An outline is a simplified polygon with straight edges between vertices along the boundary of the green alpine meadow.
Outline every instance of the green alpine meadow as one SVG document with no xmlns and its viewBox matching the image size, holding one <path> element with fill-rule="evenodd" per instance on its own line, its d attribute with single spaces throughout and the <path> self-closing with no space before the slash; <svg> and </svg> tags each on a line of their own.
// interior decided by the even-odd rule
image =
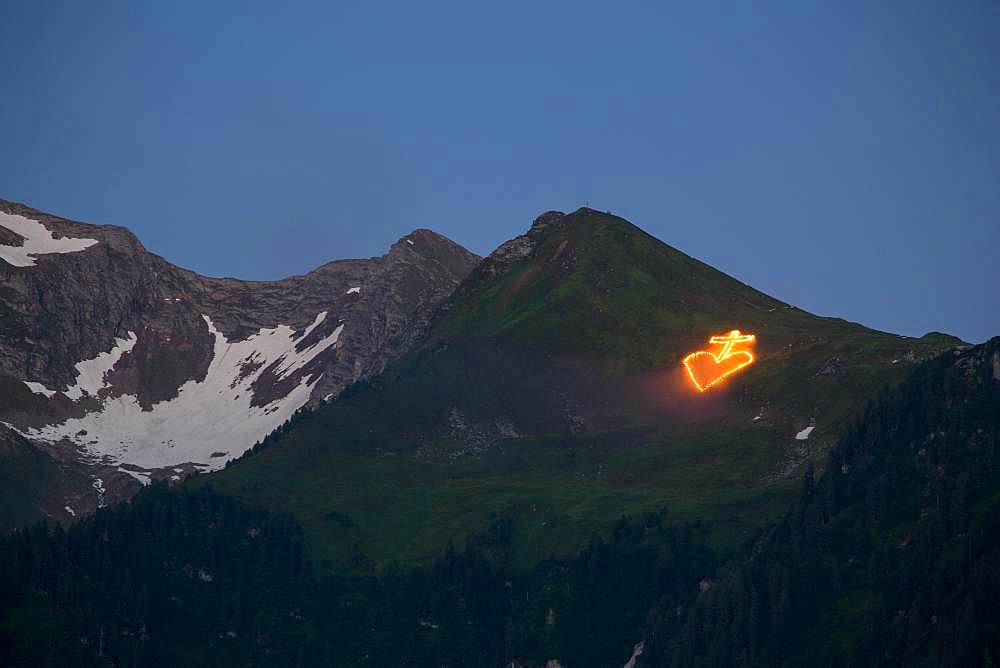
<svg viewBox="0 0 1000 668">
<path fill-rule="evenodd" d="M 297 416 L 232 467 L 197 481 L 249 502 L 294 515 L 306 529 L 310 545 L 326 560 L 363 563 L 421 562 L 485 529 L 493 518 L 515 518 L 524 539 L 517 556 L 522 563 L 576 552 L 595 533 L 607 532 L 622 516 L 661 511 L 676 521 L 710 520 L 719 545 L 736 545 L 788 503 L 809 463 L 819 468 L 843 426 L 885 386 L 897 384 L 917 362 L 962 344 L 942 334 L 913 339 L 871 330 L 839 319 L 817 317 L 763 294 L 657 240 L 622 218 L 584 208 L 569 215 L 552 212 L 539 217 L 530 230 L 485 259 L 438 310 L 426 340 L 375 378 L 348 388 L 337 400 Z M 705 346 L 710 335 L 736 327 L 756 333 L 758 361 L 739 377 L 703 395 L 692 388 L 680 365 L 686 353 Z M 806 441 L 795 435 L 812 426 Z"/>
</svg>

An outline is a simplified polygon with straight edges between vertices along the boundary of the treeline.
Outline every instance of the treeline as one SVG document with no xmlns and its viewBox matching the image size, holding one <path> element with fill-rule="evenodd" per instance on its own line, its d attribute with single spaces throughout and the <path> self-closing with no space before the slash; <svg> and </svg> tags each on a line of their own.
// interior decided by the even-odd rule
<svg viewBox="0 0 1000 668">
<path fill-rule="evenodd" d="M 256 455 L 280 442 L 297 424 L 313 418 L 315 414 L 314 409 L 308 406 L 303 406 L 295 411 L 290 418 L 270 432 L 262 439 L 238 456 L 226 461 L 225 468 L 229 468 L 239 462 Z"/>
<path fill-rule="evenodd" d="M 254 456 L 265 450 L 270 448 L 282 441 L 287 434 L 292 431 L 295 426 L 314 417 L 317 409 L 327 405 L 333 400 L 322 399 L 315 408 L 308 404 L 297 409 L 290 418 L 274 429 L 263 438 L 237 457 L 227 460 L 225 469 L 239 462 Z M 372 386 L 373 380 L 364 378 L 349 385 L 340 392 L 336 399 L 346 399 Z"/>
<path fill-rule="evenodd" d="M 884 394 L 839 441 L 820 481 L 807 471 L 801 497 L 780 523 L 721 569 L 714 584 L 697 598 L 678 629 L 675 609 L 659 607 L 648 633 L 643 665 L 668 666 L 919 666 L 990 666 L 1000 657 L 1000 338 L 957 356 L 949 354 L 920 366 L 900 388 Z"/>
<path fill-rule="evenodd" d="M 516 519 L 502 518 L 460 550 L 452 548 L 431 564 L 414 568 L 391 567 L 382 572 L 323 571 L 306 559 L 302 532 L 290 519 L 249 508 L 208 488 L 191 491 L 154 483 L 128 503 L 100 512 L 69 527 L 41 524 L 0 540 L 0 560 L 7 566 L 0 575 L 0 665 L 77 666 L 296 666 L 329 665 L 498 666 L 517 658 L 522 665 L 544 665 L 544 659 L 557 657 L 571 665 L 612 665 L 625 662 L 642 633 L 650 605 L 685 608 L 696 594 L 698 581 L 718 566 L 699 525 L 671 525 L 660 513 L 621 521 L 606 538 L 596 537 L 574 558 L 546 560 L 527 572 L 515 573 L 510 564 L 517 536 Z"/>
<path fill-rule="evenodd" d="M 290 519 L 250 507 L 210 489 L 151 485 L 126 504 L 102 511 L 69 527 L 43 524 L 0 538 L 0 666 L 502 666 L 542 666 L 553 657 L 570 667 L 623 665 L 640 639 L 644 643 L 638 666 L 728 666 L 993 665 L 1000 653 L 1000 341 L 922 364 L 902 386 L 884 393 L 837 443 L 821 478 L 807 470 L 800 497 L 777 524 L 763 529 L 736 554 L 721 561 L 705 542 L 710 526 L 675 523 L 661 513 L 625 519 L 572 557 L 546 560 L 523 572 L 512 567 L 519 535 L 516 516 L 496 518 L 487 531 L 425 565 L 376 570 L 312 564 L 301 529 Z"/>
</svg>

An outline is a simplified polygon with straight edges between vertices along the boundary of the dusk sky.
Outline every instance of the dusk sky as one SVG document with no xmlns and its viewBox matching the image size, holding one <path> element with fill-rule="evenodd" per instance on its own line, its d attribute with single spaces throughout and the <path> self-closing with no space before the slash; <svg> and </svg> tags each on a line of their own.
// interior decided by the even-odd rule
<svg viewBox="0 0 1000 668">
<path fill-rule="evenodd" d="M 175 263 L 211 275 L 269 278 L 304 272 L 330 259 L 378 255 L 408 230 L 427 226 L 482 254 L 525 229 L 540 211 L 588 206 L 624 216 L 656 237 L 768 293 L 813 312 L 911 336 L 938 329 L 977 343 L 1000 333 L 1000 2 L 649 3 L 249 3 L 16 2 L 4 1 L 0 62 L 0 197 L 87 222 L 126 225 L 151 249 Z"/>
</svg>

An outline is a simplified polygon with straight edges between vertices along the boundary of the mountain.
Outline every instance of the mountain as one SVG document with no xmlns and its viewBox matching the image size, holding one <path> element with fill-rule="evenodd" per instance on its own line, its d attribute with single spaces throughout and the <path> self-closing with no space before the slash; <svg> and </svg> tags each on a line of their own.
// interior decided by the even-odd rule
<svg viewBox="0 0 1000 668">
<path fill-rule="evenodd" d="M 810 314 L 753 289 L 657 240 L 621 218 L 583 208 L 570 214 L 550 212 L 475 266 L 428 314 L 406 350 L 327 400 L 316 394 L 260 443 L 222 468 L 175 480 L 163 475 L 130 499 L 65 524 L 40 524 L 0 537 L 0 662 L 15 665 L 419 665 L 595 666 L 989 664 L 997 655 L 995 502 L 1000 403 L 1000 338 L 974 348 L 942 333 L 912 339 Z M 0 454 L 18 472 L 6 480 L 22 518 L 33 512 L 21 497 L 35 480 L 70 487 L 94 483 L 53 449 L 7 431 Z"/>
<path fill-rule="evenodd" d="M 248 506 L 207 486 L 154 484 L 125 504 L 102 510 L 67 528 L 37 526 L 0 539 L 0 662 L 5 665 L 154 666 L 250 665 L 269 666 L 585 666 L 992 665 L 998 653 L 1000 529 L 995 511 L 1000 497 L 1000 337 L 983 345 L 945 353 L 919 365 L 855 417 L 830 451 L 820 476 L 807 469 L 797 482 L 792 504 L 730 551 L 711 546 L 710 524 L 677 522 L 668 511 L 625 518 L 572 554 L 520 566 L 515 556 L 525 526 L 516 518 L 499 518 L 459 549 L 450 547 L 427 563 L 374 570 L 337 569 L 310 554 L 303 528 L 290 518 Z"/>
<path fill-rule="evenodd" d="M 340 398 L 303 416 L 236 465 L 197 481 L 275 511 L 292 513 L 303 525 L 312 549 L 325 558 L 349 562 L 421 561 L 487 527 L 493 517 L 517 517 L 525 533 L 523 563 L 576 550 L 594 532 L 606 531 L 624 514 L 666 510 L 674 521 L 713 520 L 719 544 L 738 544 L 759 522 L 786 507 L 808 462 L 819 464 L 852 414 L 887 384 L 896 384 L 917 362 L 963 343 L 944 334 L 915 339 L 876 331 L 839 319 L 818 317 L 762 293 L 657 240 L 622 218 L 585 208 L 569 214 L 542 214 L 526 233 L 502 245 L 476 267 L 438 311 L 424 340 L 377 375 L 348 388 Z M 694 387 L 681 362 L 690 352 L 709 348 L 709 338 L 737 329 L 755 335 L 754 363 L 703 393 Z"/>
<path fill-rule="evenodd" d="M 0 431 L 9 457 L 36 459 L 50 481 L 24 502 L 52 517 L 68 519 L 130 494 L 153 478 L 178 480 L 189 472 L 219 469 L 291 417 L 297 410 L 335 396 L 351 383 L 378 373 L 422 337 L 436 308 L 479 261 L 478 257 L 434 232 L 419 229 L 401 238 L 381 258 L 333 261 L 305 274 L 271 282 L 206 277 L 178 267 L 147 251 L 130 231 L 119 227 L 78 223 L 0 199 Z M 75 478 L 72 485 L 57 484 L 56 469 Z M 19 511 L 0 523 L 8 526 L 27 517 Z M 39 447 L 40 455 L 24 455 L 29 447 Z"/>
</svg>

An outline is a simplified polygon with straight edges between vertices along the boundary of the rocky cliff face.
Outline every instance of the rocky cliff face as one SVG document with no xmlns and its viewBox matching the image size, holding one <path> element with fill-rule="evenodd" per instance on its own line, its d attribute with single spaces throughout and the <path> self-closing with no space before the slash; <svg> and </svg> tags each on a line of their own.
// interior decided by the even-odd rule
<svg viewBox="0 0 1000 668">
<path fill-rule="evenodd" d="M 380 373 L 386 363 L 404 353 L 426 330 L 432 313 L 479 261 L 477 256 L 430 230 L 417 230 L 399 240 L 380 258 L 333 261 L 304 275 L 276 281 L 249 281 L 206 277 L 178 267 L 147 251 L 130 231 L 119 227 L 90 225 L 52 216 L 16 203 L 0 200 L 0 421 L 63 464 L 74 464 L 95 482 L 103 502 L 117 498 L 151 478 L 180 476 L 189 471 L 220 468 L 290 417 L 299 407 L 333 397 L 357 379 Z M 46 509 L 67 504 L 76 514 L 98 504 L 98 493 L 44 504 Z"/>
</svg>

